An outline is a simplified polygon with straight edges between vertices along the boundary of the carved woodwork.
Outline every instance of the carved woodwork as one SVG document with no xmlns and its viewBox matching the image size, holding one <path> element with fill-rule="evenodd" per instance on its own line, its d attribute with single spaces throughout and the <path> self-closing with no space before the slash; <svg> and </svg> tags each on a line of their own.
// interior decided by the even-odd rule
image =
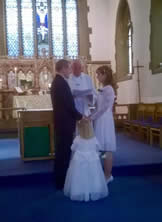
<svg viewBox="0 0 162 222">
<path fill-rule="evenodd" d="M 0 129 L 2 125 L 2 121 L 9 121 L 13 120 L 12 110 L 13 104 L 13 96 L 18 95 L 38 95 L 40 92 L 45 93 L 49 93 L 49 88 L 53 78 L 55 75 L 55 65 L 59 58 L 43 56 L 45 57 L 39 57 L 26 58 L 22 57 L 14 58 L 4 57 L 0 57 Z M 111 66 L 110 61 L 89 61 L 83 56 L 77 57 L 81 62 L 83 66 L 83 71 L 91 76 L 93 81 L 96 88 L 98 88 L 99 85 L 96 79 L 95 73 L 97 68 L 102 65 L 106 65 Z M 9 78 L 10 74 L 14 79 L 12 85 L 9 81 Z M 16 91 L 14 87 L 19 87 L 22 89 L 22 93 Z M 65 58 L 71 61 L 71 59 Z M 6 122 L 6 128 L 8 125 Z M 15 124 L 15 128 L 17 127 Z"/>
</svg>

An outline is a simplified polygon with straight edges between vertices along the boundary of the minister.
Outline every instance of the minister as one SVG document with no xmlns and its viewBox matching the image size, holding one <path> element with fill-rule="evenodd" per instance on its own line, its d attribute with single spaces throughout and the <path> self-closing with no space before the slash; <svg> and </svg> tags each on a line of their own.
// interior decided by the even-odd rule
<svg viewBox="0 0 162 222">
<path fill-rule="evenodd" d="M 94 100 L 96 93 L 95 89 L 90 76 L 82 72 L 82 65 L 80 61 L 78 60 L 74 60 L 72 64 L 72 73 L 68 81 L 69 84 L 73 95 L 74 97 L 75 105 L 78 111 L 82 114 L 88 116 L 90 113 L 89 105 L 90 106 L 94 105 Z"/>
</svg>

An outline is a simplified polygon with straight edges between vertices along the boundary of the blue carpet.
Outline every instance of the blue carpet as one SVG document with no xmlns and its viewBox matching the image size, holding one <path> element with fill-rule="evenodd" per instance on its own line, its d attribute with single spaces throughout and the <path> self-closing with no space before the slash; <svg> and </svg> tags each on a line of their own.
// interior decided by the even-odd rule
<svg viewBox="0 0 162 222">
<path fill-rule="evenodd" d="M 9 159 L 20 158 L 20 154 L 19 141 L 17 138 L 11 138 L 13 139 L 9 138 L 11 139 L 0 139 L 0 158 L 1 160 L 5 159 Z"/>
<path fill-rule="evenodd" d="M 135 165 L 142 164 L 162 163 L 162 150 L 158 147 L 152 147 L 147 144 L 141 142 L 124 135 L 123 133 L 117 133 L 117 150 L 114 154 L 114 165 L 117 166 Z M 19 140 L 15 138 L 16 139 L 0 139 L 0 160 L 16 159 L 20 159 L 20 153 Z"/>
<path fill-rule="evenodd" d="M 118 133 L 117 136 L 117 150 L 114 154 L 114 165 L 117 166 L 137 165 L 158 163 L 162 163 L 162 148 L 161 150 L 159 146 L 150 146 L 150 145 L 134 139 L 130 137 L 129 137 L 122 133 Z"/>
<path fill-rule="evenodd" d="M 107 198 L 94 202 L 82 203 L 78 202 L 74 202 L 63 196 L 63 192 L 55 190 L 52 178 L 44 178 L 45 175 L 41 175 L 36 178 L 33 176 L 8 177 L 8 185 L 0 184 L 0 221 L 5 222 L 49 222 L 100 222 L 98 221 L 107 222 L 141 222 L 145 221 L 150 222 L 154 221 L 158 222 L 162 222 L 162 176 L 158 176 L 130 177 L 116 177 L 113 183 L 109 187 L 110 194 Z M 12 184 L 12 179 L 14 180 Z"/>
<path fill-rule="evenodd" d="M 37 161 L 25 163 L 19 159 L 11 159 L 13 158 L 0 160 L 0 222 L 73 222 L 141 222 L 145 221 L 150 222 L 154 221 L 157 222 L 162 222 L 162 151 L 155 147 L 152 148 L 146 144 L 143 144 L 126 137 L 122 133 L 117 136 L 118 149 L 115 155 L 115 163 L 113 169 L 113 174 L 115 178 L 114 182 L 109 187 L 110 195 L 105 199 L 94 202 L 83 203 L 71 201 L 63 195 L 63 192 L 55 190 L 53 174 L 54 161 Z M 3 157 L 9 154 L 9 156 L 18 155 L 18 140 L 14 139 L 9 140 L 0 140 L 0 148 L 3 148 Z M 17 150 L 16 153 L 13 149 L 14 146 Z"/>
</svg>

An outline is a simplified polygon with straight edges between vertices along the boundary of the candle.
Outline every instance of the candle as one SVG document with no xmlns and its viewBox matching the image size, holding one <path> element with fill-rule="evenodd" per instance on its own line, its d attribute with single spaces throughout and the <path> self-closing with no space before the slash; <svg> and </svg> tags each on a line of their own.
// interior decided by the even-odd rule
<svg viewBox="0 0 162 222">
<path fill-rule="evenodd" d="M 2 79 L 0 77 L 0 89 L 2 89 Z"/>
<path fill-rule="evenodd" d="M 17 67 L 14 67 L 15 74 L 17 71 Z"/>
<path fill-rule="evenodd" d="M 16 85 L 18 88 L 18 78 L 17 71 L 17 67 L 14 67 L 15 75 L 16 81 Z"/>
</svg>

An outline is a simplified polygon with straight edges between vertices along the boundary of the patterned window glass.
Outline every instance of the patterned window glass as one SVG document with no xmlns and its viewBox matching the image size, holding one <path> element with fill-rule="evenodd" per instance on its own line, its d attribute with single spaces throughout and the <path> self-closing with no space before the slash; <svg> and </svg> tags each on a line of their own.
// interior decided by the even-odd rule
<svg viewBox="0 0 162 222">
<path fill-rule="evenodd" d="M 69 57 L 77 57 L 79 49 L 78 48 L 78 32 L 77 9 L 77 0 L 18 0 L 6 0 L 6 36 L 7 42 L 8 56 L 16 57 L 20 55 L 20 50 L 21 48 L 24 56 L 34 56 L 35 46 L 35 37 L 37 37 L 37 47 L 39 57 L 44 54 L 49 55 L 49 43 L 48 7 L 50 7 L 51 11 L 51 23 L 50 21 L 51 26 L 52 42 L 49 42 L 52 46 L 53 54 L 54 56 L 62 58 L 67 55 Z M 36 4 L 36 12 L 33 8 L 33 2 L 37 3 Z M 36 30 L 34 30 L 34 21 L 36 18 Z M 19 17 L 19 13 L 18 9 L 21 8 L 21 16 Z M 19 42 L 21 36 L 23 41 Z M 47 5 L 50 1 L 51 5 Z M 20 30 L 23 33 L 19 33 Z M 36 36 L 34 36 L 36 32 Z"/>
<path fill-rule="evenodd" d="M 52 20 L 52 36 L 53 54 L 58 57 L 63 57 L 64 55 L 64 42 L 63 25 L 63 17 L 62 4 L 62 0 L 52 0 L 51 2 Z"/>
<path fill-rule="evenodd" d="M 70 57 L 74 57 L 78 56 L 78 36 L 77 19 L 77 5 L 76 0 L 66 0 L 66 20 L 67 28 L 66 26 L 67 36 L 67 55 Z"/>
<path fill-rule="evenodd" d="M 129 73 L 132 74 L 133 70 L 133 63 L 132 48 L 132 29 L 133 28 L 129 27 L 128 34 L 128 42 L 129 56 Z"/>
<path fill-rule="evenodd" d="M 38 55 L 42 55 L 43 51 L 46 51 L 48 55 L 49 50 L 48 39 L 48 7 L 47 0 L 36 0 L 36 15 L 37 29 L 38 47 Z"/>
<path fill-rule="evenodd" d="M 19 54 L 19 44 L 18 27 L 18 15 L 17 0 L 6 0 L 6 16 L 7 28 L 6 26 L 7 32 L 7 42 L 8 56 L 18 56 Z"/>
<path fill-rule="evenodd" d="M 22 30 L 23 48 L 23 55 L 26 56 L 33 56 L 34 54 L 34 46 L 33 29 L 33 13 L 32 4 L 32 0 L 23 0 L 21 1 L 22 23 Z"/>
</svg>

